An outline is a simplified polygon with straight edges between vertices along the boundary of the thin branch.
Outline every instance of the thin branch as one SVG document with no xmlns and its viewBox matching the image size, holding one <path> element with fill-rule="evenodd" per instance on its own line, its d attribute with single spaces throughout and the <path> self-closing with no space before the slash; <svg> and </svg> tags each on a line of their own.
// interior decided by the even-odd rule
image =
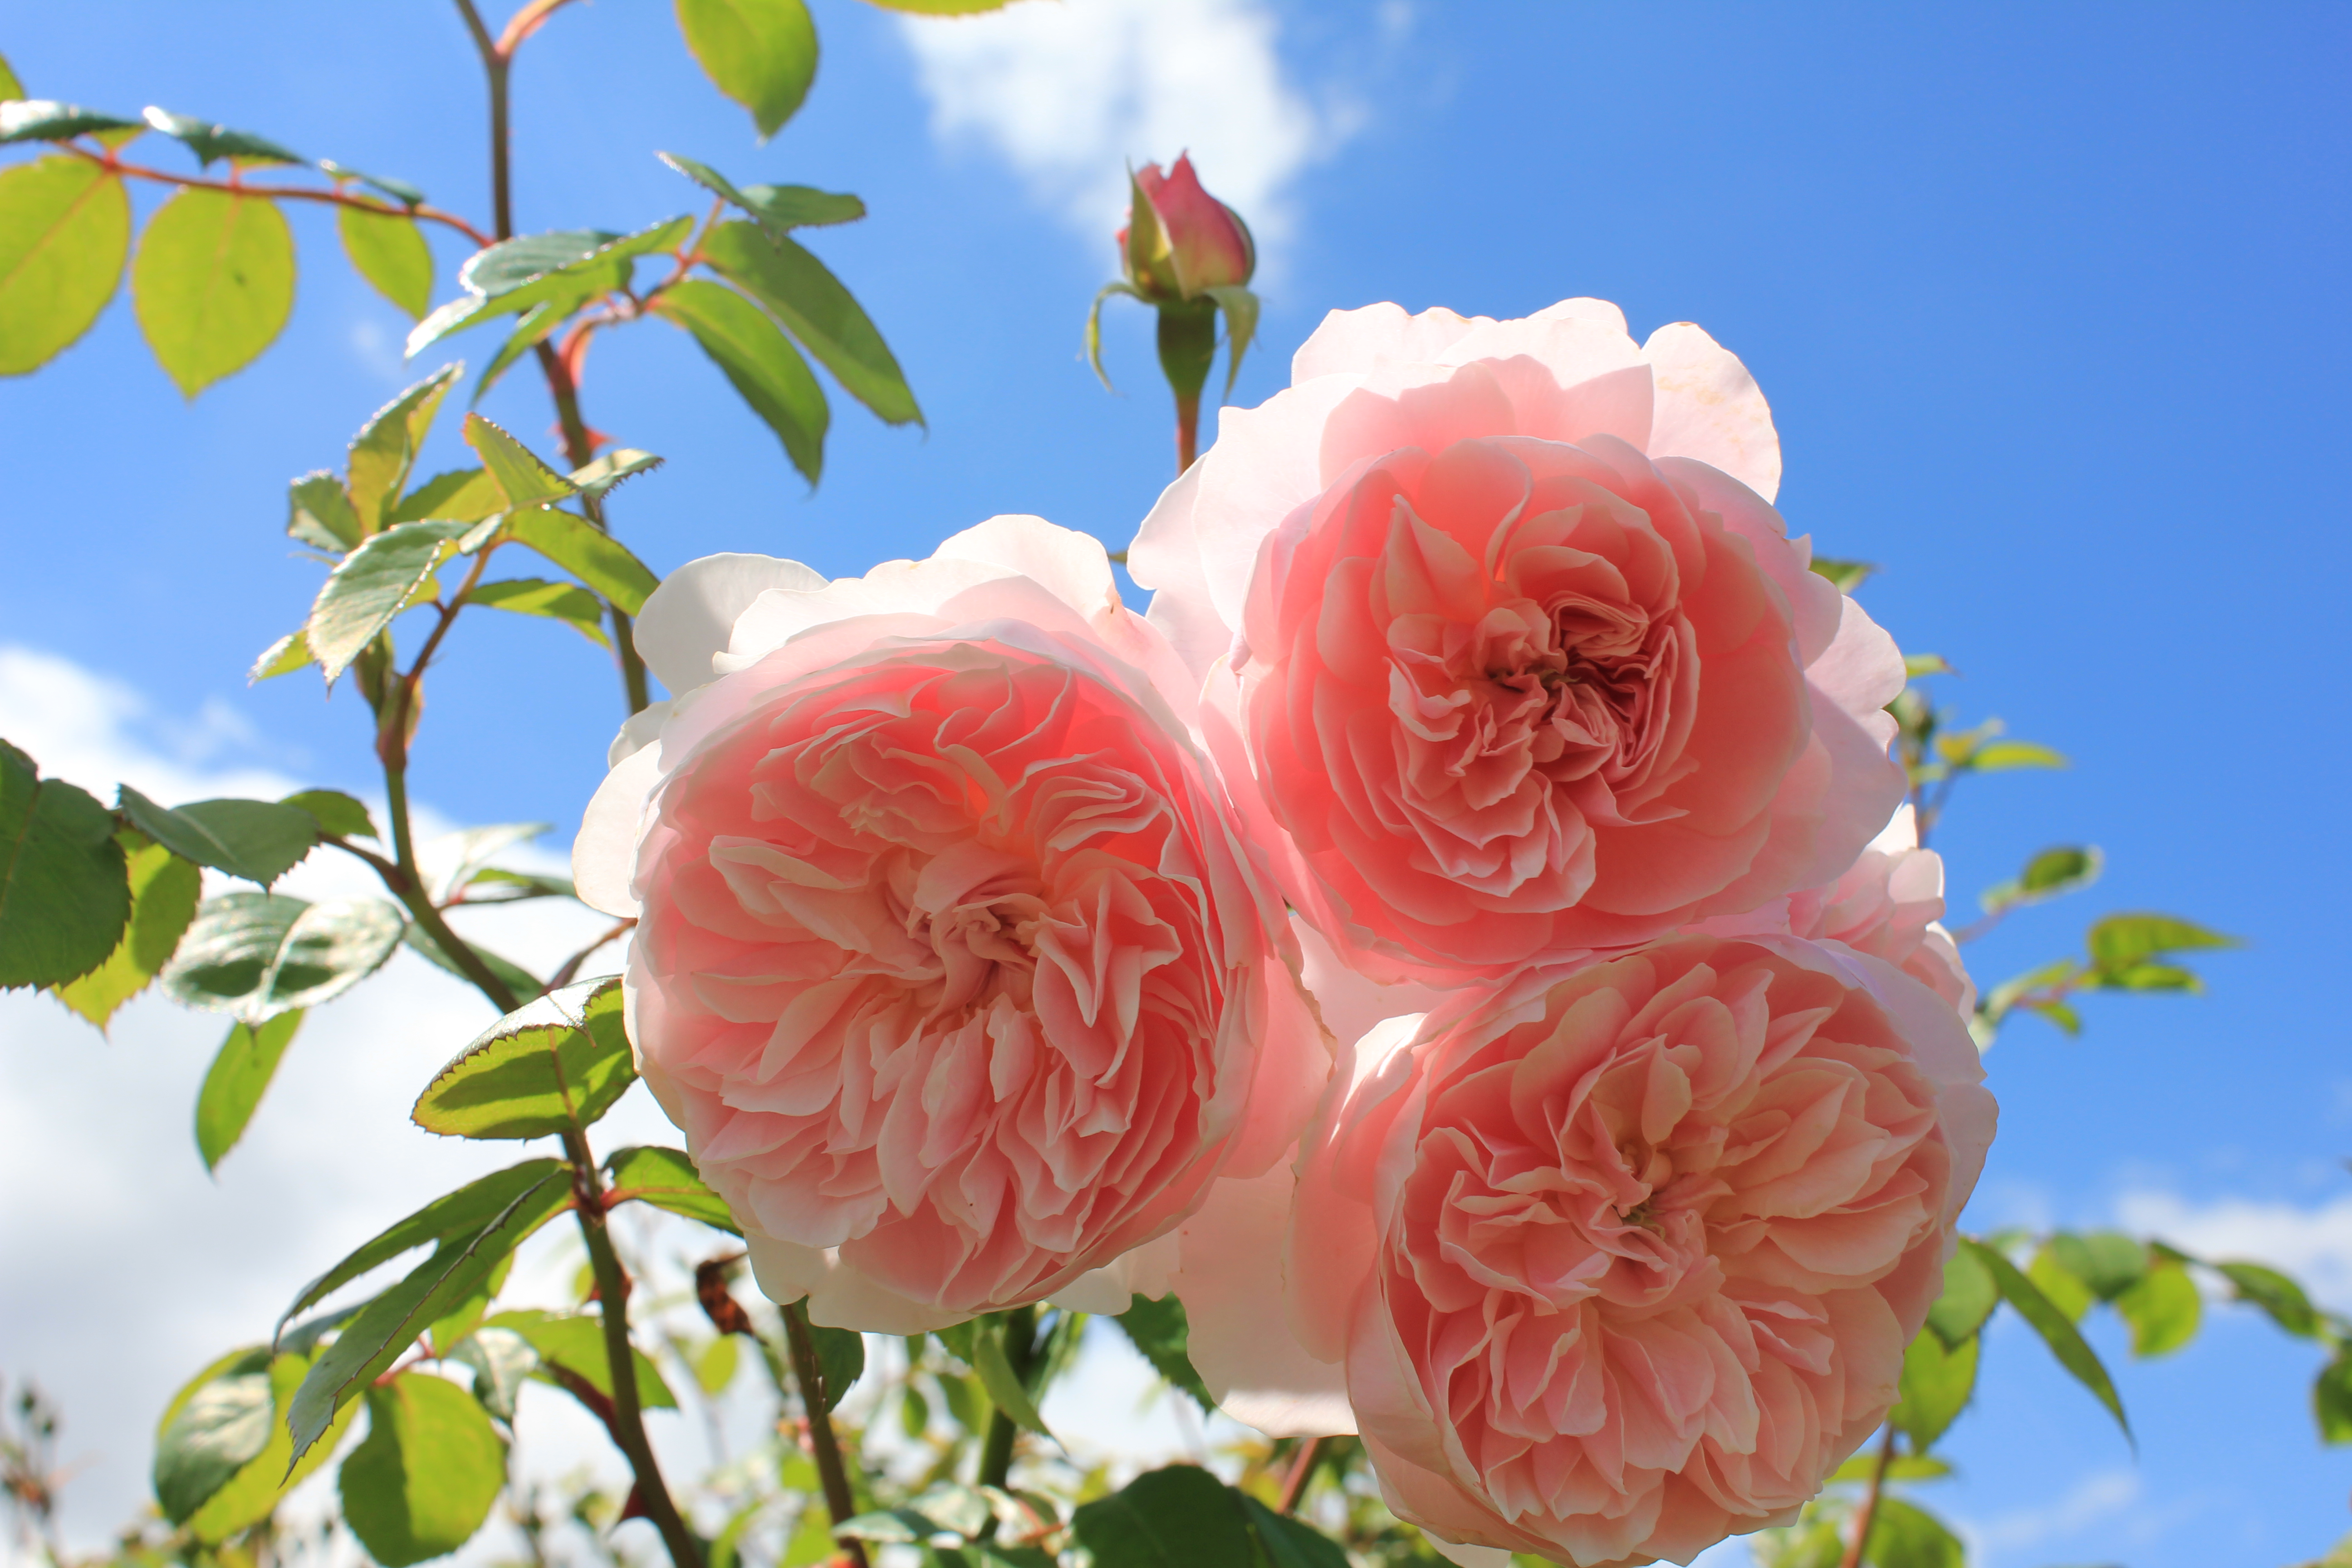
<svg viewBox="0 0 2352 1568">
<path fill-rule="evenodd" d="M 490 36 L 472 0 L 455 0 L 482 61 L 488 83 L 494 226 L 497 238 L 502 241 L 513 236 L 510 183 L 510 144 L 509 121 L 509 57 Z"/>
<path fill-rule="evenodd" d="M 1870 1481 L 1855 1517 L 1854 1533 L 1843 1557 L 1841 1568 L 1860 1568 L 1872 1533 L 1884 1484 L 1895 1455 L 1896 1432 L 1891 1423 L 1885 1428 Z"/>
<path fill-rule="evenodd" d="M 795 1302 L 781 1307 L 793 1374 L 803 1404 L 810 1441 L 830 1521 L 836 1530 L 857 1513 L 839 1443 L 826 1405 L 826 1392 L 822 1368 L 803 1302 Z M 862 1542 L 835 1540 L 845 1555 L 859 1568 L 866 1568 L 868 1561 Z"/>
<path fill-rule="evenodd" d="M 1307 1440 L 1300 1449 L 1286 1479 L 1277 1504 L 1277 1512 L 1287 1515 L 1293 1513 L 1305 1493 L 1323 1455 L 1328 1439 L 1318 1436 Z"/>
<path fill-rule="evenodd" d="M 441 224 L 464 235 L 479 248 L 494 242 L 462 217 L 426 204 L 410 207 L 334 189 L 257 184 L 240 181 L 221 181 L 173 173 L 121 162 L 110 152 L 98 152 L 68 142 L 63 149 L 92 162 L 116 174 L 181 186 L 275 199 L 304 200 L 350 207 L 384 216 L 415 218 Z"/>
<path fill-rule="evenodd" d="M 604 947 L 617 940 L 634 928 L 637 922 L 633 917 L 619 921 L 593 941 L 567 959 L 548 982 L 548 990 L 553 991 L 572 983 L 587 959 Z"/>
</svg>

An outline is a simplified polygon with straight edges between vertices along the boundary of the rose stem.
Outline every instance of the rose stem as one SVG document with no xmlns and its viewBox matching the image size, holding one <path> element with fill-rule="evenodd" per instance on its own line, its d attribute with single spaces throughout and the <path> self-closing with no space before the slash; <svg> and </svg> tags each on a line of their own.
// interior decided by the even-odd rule
<svg viewBox="0 0 2352 1568">
<path fill-rule="evenodd" d="M 836 1530 L 857 1512 L 838 1440 L 830 1415 L 822 1367 L 807 1317 L 805 1300 L 782 1306 L 781 1310 L 794 1377 L 803 1404 L 812 1448 L 831 1523 Z M 866 1568 L 868 1561 L 861 1542 L 835 1542 L 859 1568 Z"/>
</svg>

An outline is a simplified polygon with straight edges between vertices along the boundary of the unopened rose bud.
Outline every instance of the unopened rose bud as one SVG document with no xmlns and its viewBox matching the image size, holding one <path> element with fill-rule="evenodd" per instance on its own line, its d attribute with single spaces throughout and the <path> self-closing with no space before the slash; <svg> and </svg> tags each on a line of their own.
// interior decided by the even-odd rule
<svg viewBox="0 0 2352 1568">
<path fill-rule="evenodd" d="M 1255 268 L 1255 243 L 1243 218 L 1203 189 L 1187 154 L 1181 154 L 1164 174 L 1155 163 L 1130 172 L 1131 201 L 1128 225 L 1117 234 L 1125 277 L 1100 290 L 1087 319 L 1087 357 L 1108 387 L 1100 357 L 1099 316 L 1104 299 L 1124 292 L 1159 310 L 1159 356 L 1176 398 L 1178 471 L 1180 475 L 1196 457 L 1199 403 L 1217 343 L 1214 321 L 1221 310 L 1228 324 L 1228 395 L 1258 319 L 1258 300 L 1246 286 Z"/>
<path fill-rule="evenodd" d="M 1129 280 L 1147 301 L 1154 303 L 1195 300 L 1210 289 L 1246 284 L 1255 269 L 1255 247 L 1249 230 L 1239 216 L 1203 189 L 1187 154 L 1182 154 L 1164 174 L 1155 163 L 1132 174 L 1129 225 L 1119 232 L 1118 240 Z"/>
</svg>

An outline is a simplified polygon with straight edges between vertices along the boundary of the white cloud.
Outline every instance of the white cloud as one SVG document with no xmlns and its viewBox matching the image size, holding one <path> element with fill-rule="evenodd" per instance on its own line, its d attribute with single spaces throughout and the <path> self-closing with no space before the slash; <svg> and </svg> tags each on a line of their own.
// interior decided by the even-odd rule
<svg viewBox="0 0 2352 1568">
<path fill-rule="evenodd" d="M 1126 163 L 1167 163 L 1188 149 L 1205 185 L 1249 221 L 1262 243 L 1278 244 L 1294 220 L 1286 195 L 1296 175 L 1345 141 L 1361 117 L 1338 102 L 1318 106 L 1287 77 L 1276 49 L 1277 20 L 1263 0 L 1030 0 L 991 16 L 949 20 L 906 17 L 901 27 L 933 108 L 934 134 L 950 147 L 983 142 L 1014 166 L 1038 198 L 1110 254 L 1109 239 L 1126 212 Z M 1392 1 L 1380 15 L 1380 32 L 1391 43 L 1410 23 L 1410 11 Z"/>
<path fill-rule="evenodd" d="M 2120 1226 L 2133 1233 L 2158 1237 L 2196 1256 L 2219 1260 L 2242 1258 L 2268 1263 L 2294 1276 L 2320 1301 L 2339 1309 L 2352 1309 L 2352 1194 L 2310 1209 L 2287 1203 L 2224 1198 L 2199 1203 L 2165 1191 L 2135 1191 L 2119 1197 L 2116 1212 Z"/>
</svg>

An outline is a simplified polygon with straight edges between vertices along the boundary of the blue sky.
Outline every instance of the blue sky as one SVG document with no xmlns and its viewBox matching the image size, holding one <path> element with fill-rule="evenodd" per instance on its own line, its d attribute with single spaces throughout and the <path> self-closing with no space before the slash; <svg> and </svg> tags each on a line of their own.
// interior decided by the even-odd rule
<svg viewBox="0 0 2352 1568">
<path fill-rule="evenodd" d="M 1969 954 L 1987 982 L 2064 951 L 2106 909 L 2168 909 L 2244 936 L 2200 999 L 2093 999 L 2082 1041 L 2021 1022 L 1990 1058 L 2005 1116 L 1975 1222 L 2157 1220 L 2201 1247 L 2278 1255 L 2352 1307 L 2352 1106 L 2337 913 L 2352 859 L 2336 798 L 2347 763 L 2340 668 L 2346 572 L 2347 118 L 2340 100 L 2352 16 L 2338 5 L 1814 6 L 1175 0 L 1066 0 L 1004 55 L 982 34 L 926 40 L 849 0 L 816 0 L 826 56 L 809 109 L 764 149 L 677 45 L 667 5 L 606 0 L 562 14 L 528 49 L 516 76 L 519 226 L 631 227 L 701 205 L 652 151 L 697 156 L 735 176 L 859 192 L 874 216 L 813 240 L 890 337 L 930 427 L 888 431 L 839 397 L 824 481 L 814 498 L 683 336 L 649 323 L 601 342 L 585 389 L 592 424 L 672 462 L 616 499 L 616 527 L 657 571 L 713 550 L 770 551 L 849 574 L 1000 511 L 1033 511 L 1122 544 L 1168 476 L 1168 427 L 1141 310 L 1110 308 L 1107 358 L 1126 396 L 1107 395 L 1076 357 L 1086 302 L 1112 271 L 1119 163 L 1193 149 L 1205 181 L 1249 211 L 1267 240 L 1266 315 L 1235 400 L 1266 397 L 1323 310 L 1382 300 L 1505 316 L 1584 293 L 1622 303 L 1637 331 L 1688 318 L 1743 356 L 1771 399 L 1788 461 L 1781 507 L 1823 552 L 1883 563 L 1863 597 L 1906 647 L 1949 657 L 1948 700 L 2074 755 L 2068 773 L 2010 775 L 1964 791 L 1942 838 L 1959 908 L 2046 843 L 2104 845 L 2107 878 L 2080 899 L 2020 916 Z M 357 789 L 368 784 L 362 710 L 300 677 L 247 689 L 252 656 L 300 619 L 317 576 L 279 535 L 286 479 L 337 461 L 352 427 L 402 384 L 402 317 L 352 278 L 320 213 L 296 211 L 302 273 L 292 327 L 261 363 L 185 405 L 145 355 L 125 300 L 38 376 L 0 384 L 0 462 L 7 475 L 0 642 L 118 684 L 120 746 L 191 770 L 249 767 Z M 2139 1456 L 2018 1335 L 1996 1336 L 1979 1405 L 1950 1441 L 1965 1478 L 1936 1497 L 1999 1564 L 2284 1563 L 2315 1554 L 2347 1527 L 2352 1453 L 2319 1449 L 2305 1405 L 2314 1352 L 2228 1310 L 2180 1357 L 2118 1369 Z M 0 44 L 33 92 L 123 110 L 162 103 L 420 184 L 444 206 L 487 208 L 477 74 L 446 6 L 78 2 L 10 9 Z M 612 672 L 567 632 L 520 621 L 464 628 L 433 691 L 415 787 L 451 821 L 576 820 L 621 710 Z M 519 372 L 483 407 L 538 440 L 547 406 Z M 0 728 L 32 721 L 23 683 L 0 687 Z M 0 1017 L 29 1041 L 22 998 Z"/>
</svg>

